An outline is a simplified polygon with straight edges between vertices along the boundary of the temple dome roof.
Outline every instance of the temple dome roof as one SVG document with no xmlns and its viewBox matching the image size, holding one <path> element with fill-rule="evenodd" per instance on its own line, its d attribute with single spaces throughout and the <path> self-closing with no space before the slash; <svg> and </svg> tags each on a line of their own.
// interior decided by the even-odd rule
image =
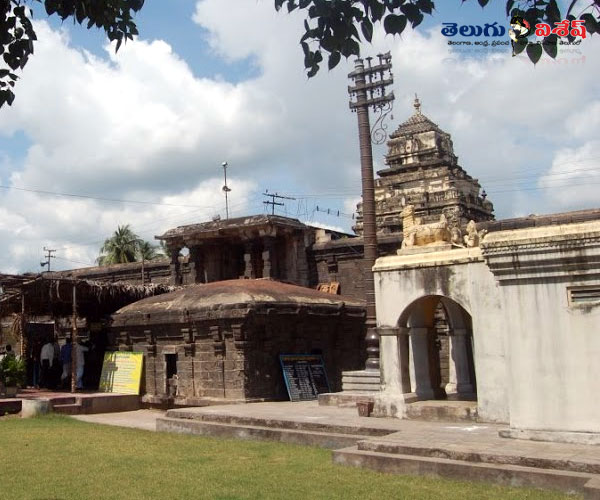
<svg viewBox="0 0 600 500">
<path fill-rule="evenodd" d="M 403 136 L 430 131 L 434 131 L 445 134 L 438 126 L 438 125 L 425 116 L 420 109 L 421 105 L 418 97 L 416 97 L 413 105 L 415 108 L 415 113 L 407 120 L 401 124 L 399 126 L 390 136 L 391 139 Z"/>
<path fill-rule="evenodd" d="M 129 319 L 154 316 L 202 315 L 209 311 L 266 306 L 286 305 L 338 309 L 342 307 L 364 308 L 364 302 L 352 298 L 329 294 L 308 288 L 266 279 L 251 280 L 245 279 L 237 279 L 187 286 L 175 291 L 141 300 L 122 308 L 113 315 L 114 324 L 126 324 Z"/>
</svg>

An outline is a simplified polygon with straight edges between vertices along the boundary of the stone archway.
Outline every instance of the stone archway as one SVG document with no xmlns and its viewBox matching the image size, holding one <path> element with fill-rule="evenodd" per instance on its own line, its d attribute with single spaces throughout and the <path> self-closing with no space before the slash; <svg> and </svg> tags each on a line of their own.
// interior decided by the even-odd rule
<svg viewBox="0 0 600 500">
<path fill-rule="evenodd" d="M 405 334 L 398 337 L 399 347 L 399 366 L 405 367 L 403 384 L 404 391 L 412 393 L 417 400 L 451 399 L 456 400 L 476 400 L 476 384 L 473 348 L 472 322 L 470 314 L 457 302 L 445 296 L 431 295 L 422 297 L 413 302 L 403 311 L 398 321 L 399 330 Z"/>
</svg>

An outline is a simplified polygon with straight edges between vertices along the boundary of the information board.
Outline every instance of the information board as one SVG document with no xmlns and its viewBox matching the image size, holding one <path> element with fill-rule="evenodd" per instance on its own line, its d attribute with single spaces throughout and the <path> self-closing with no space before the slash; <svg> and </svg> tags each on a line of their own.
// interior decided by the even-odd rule
<svg viewBox="0 0 600 500">
<path fill-rule="evenodd" d="M 143 353 L 139 352 L 127 352 L 117 351 L 105 353 L 99 385 L 99 391 L 104 392 L 124 394 L 139 394 L 141 380 L 143 360 Z"/>
<path fill-rule="evenodd" d="M 321 355 L 303 354 L 287 354 L 279 356 L 283 374 L 290 400 L 293 401 L 300 401 L 313 400 L 317 399 L 318 394 L 330 392 L 330 389 L 325 369 L 323 360 Z"/>
</svg>

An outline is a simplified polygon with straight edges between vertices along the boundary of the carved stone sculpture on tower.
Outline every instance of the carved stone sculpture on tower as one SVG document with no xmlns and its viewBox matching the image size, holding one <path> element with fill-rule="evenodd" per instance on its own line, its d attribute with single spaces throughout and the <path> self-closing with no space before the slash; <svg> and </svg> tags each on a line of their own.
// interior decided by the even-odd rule
<svg viewBox="0 0 600 500">
<path fill-rule="evenodd" d="M 441 214 L 439 222 L 423 224 L 420 217 L 415 217 L 414 205 L 406 205 L 402 213 L 403 219 L 403 236 L 402 249 L 418 246 L 426 246 L 443 245 L 448 244 L 451 240 L 451 235 L 445 214 Z"/>
</svg>

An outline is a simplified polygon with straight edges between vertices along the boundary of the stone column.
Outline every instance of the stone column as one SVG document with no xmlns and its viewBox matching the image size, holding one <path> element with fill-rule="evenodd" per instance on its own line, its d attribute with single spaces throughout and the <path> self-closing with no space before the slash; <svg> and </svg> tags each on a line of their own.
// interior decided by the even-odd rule
<svg viewBox="0 0 600 500">
<path fill-rule="evenodd" d="M 205 281 L 203 259 L 203 254 L 200 246 L 191 246 L 189 249 L 189 261 L 190 283 L 201 283 Z"/>
<path fill-rule="evenodd" d="M 252 279 L 256 277 L 252 262 L 253 246 L 252 242 L 249 241 L 244 244 L 245 249 L 244 258 L 245 267 L 244 272 L 244 278 L 248 279 Z"/>
<path fill-rule="evenodd" d="M 273 240 L 270 238 L 263 238 L 263 250 L 262 255 L 263 265 L 263 269 L 262 278 L 272 278 L 274 271 L 274 261 Z"/>
<path fill-rule="evenodd" d="M 170 284 L 176 286 L 182 284 L 182 277 L 180 264 L 179 259 L 179 253 L 181 248 L 177 247 L 175 248 L 169 248 L 170 256 L 171 260 L 170 265 Z"/>
<path fill-rule="evenodd" d="M 451 390 L 459 395 L 472 395 L 474 390 L 469 367 L 469 358 L 467 344 L 469 340 L 468 331 L 465 329 L 454 329 L 453 333 L 450 337 L 451 345 L 451 357 L 452 361 L 450 364 L 450 382 L 447 386 L 447 392 L 449 386 L 452 384 Z"/>
<path fill-rule="evenodd" d="M 210 245 L 205 247 L 204 252 L 204 263 L 206 282 L 212 282 L 222 280 L 221 255 L 221 248 L 217 245 Z"/>
<path fill-rule="evenodd" d="M 419 399 L 435 399 L 436 395 L 431 382 L 430 371 L 429 338 L 431 328 L 425 327 L 410 327 L 410 335 L 414 364 L 415 388 L 415 392 Z"/>
</svg>

